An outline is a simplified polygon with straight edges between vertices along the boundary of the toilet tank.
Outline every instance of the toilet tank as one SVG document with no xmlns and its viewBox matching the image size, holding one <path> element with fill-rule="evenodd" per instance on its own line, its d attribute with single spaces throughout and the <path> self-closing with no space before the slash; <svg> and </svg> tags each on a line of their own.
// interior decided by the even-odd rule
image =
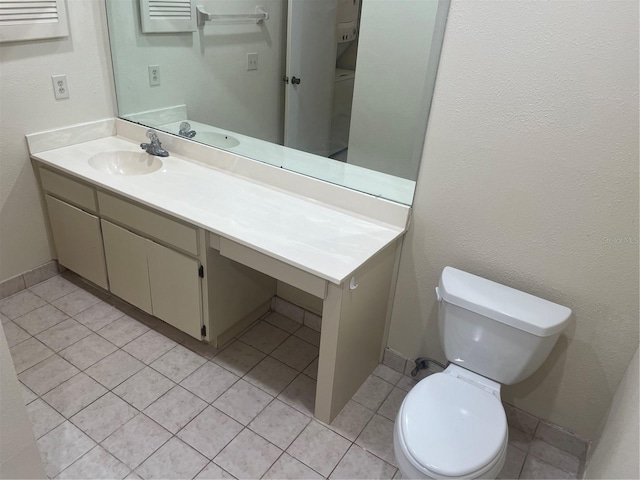
<svg viewBox="0 0 640 480">
<path fill-rule="evenodd" d="M 440 340 L 446 356 L 449 361 L 500 383 L 508 385 L 520 382 L 537 370 L 548 356 L 559 336 L 570 320 L 571 312 L 569 308 L 554 303 L 451 267 L 444 267 L 437 291 L 439 303 L 439 318 Z"/>
</svg>

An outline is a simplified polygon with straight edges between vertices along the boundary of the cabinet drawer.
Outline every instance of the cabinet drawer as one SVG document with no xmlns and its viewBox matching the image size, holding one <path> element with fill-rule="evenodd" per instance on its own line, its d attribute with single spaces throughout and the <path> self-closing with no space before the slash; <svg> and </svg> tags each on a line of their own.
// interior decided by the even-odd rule
<svg viewBox="0 0 640 480">
<path fill-rule="evenodd" d="M 64 199 L 82 208 L 92 212 L 96 212 L 97 208 L 94 189 L 76 181 L 43 168 L 40 168 L 39 171 L 43 189 L 47 192 L 49 192 L 60 198 Z"/>
<path fill-rule="evenodd" d="M 296 287 L 310 294 L 323 299 L 326 298 L 327 281 L 321 278 L 290 265 L 232 241 L 221 236 L 219 246 L 221 255 L 256 270 Z M 210 238 L 210 243 L 214 240 Z"/>
<path fill-rule="evenodd" d="M 197 231 L 195 228 L 152 212 L 144 208 L 98 190 L 98 201 L 100 214 L 111 219 L 119 222 L 140 232 L 167 243 L 193 255 L 198 255 Z"/>
</svg>

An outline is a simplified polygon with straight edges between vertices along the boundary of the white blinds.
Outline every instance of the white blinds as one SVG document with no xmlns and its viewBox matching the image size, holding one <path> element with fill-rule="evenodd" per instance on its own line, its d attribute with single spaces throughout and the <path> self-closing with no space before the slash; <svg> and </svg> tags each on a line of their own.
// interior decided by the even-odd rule
<svg viewBox="0 0 640 480">
<path fill-rule="evenodd" d="M 0 42 L 28 40 L 69 36 L 67 18 L 65 0 L 0 0 Z"/>
<path fill-rule="evenodd" d="M 192 32 L 196 30 L 195 8 L 193 4 L 192 0 L 140 0 L 142 31 L 144 33 L 183 32 Z"/>
</svg>

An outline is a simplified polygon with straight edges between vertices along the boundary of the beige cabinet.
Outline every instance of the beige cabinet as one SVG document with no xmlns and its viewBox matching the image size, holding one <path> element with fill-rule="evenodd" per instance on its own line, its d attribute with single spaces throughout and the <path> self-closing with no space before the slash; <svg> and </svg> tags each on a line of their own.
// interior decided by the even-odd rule
<svg viewBox="0 0 640 480">
<path fill-rule="evenodd" d="M 111 292 L 126 301 L 172 325 L 197 339 L 201 338 L 202 310 L 201 284 L 199 273 L 200 264 L 198 260 L 151 241 L 103 219 L 102 224 L 106 260 Z"/>
<path fill-rule="evenodd" d="M 202 310 L 201 284 L 199 274 L 200 263 L 194 259 L 151 241 L 147 239 L 146 248 L 153 315 L 194 337 L 201 338 Z"/>
<path fill-rule="evenodd" d="M 152 307 L 150 285 L 146 249 L 147 240 L 107 221 L 101 220 L 106 261 L 111 292 L 127 302 L 148 313 L 152 313 Z"/>
<path fill-rule="evenodd" d="M 51 231 L 59 263 L 76 273 L 103 288 L 108 289 L 107 273 L 99 218 L 53 197 L 48 195 L 45 196 L 51 227 Z"/>
</svg>

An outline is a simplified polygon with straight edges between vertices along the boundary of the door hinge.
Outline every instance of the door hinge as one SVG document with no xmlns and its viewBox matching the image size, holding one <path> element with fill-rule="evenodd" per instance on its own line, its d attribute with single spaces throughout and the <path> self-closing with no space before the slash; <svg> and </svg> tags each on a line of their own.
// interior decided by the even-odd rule
<svg viewBox="0 0 640 480">
<path fill-rule="evenodd" d="M 201 330 L 201 335 L 202 337 L 206 337 L 206 326 L 204 325 L 202 325 Z"/>
<path fill-rule="evenodd" d="M 200 265 L 198 270 L 198 274 L 200 278 L 204 278 L 204 267 L 201 265 Z"/>
</svg>

